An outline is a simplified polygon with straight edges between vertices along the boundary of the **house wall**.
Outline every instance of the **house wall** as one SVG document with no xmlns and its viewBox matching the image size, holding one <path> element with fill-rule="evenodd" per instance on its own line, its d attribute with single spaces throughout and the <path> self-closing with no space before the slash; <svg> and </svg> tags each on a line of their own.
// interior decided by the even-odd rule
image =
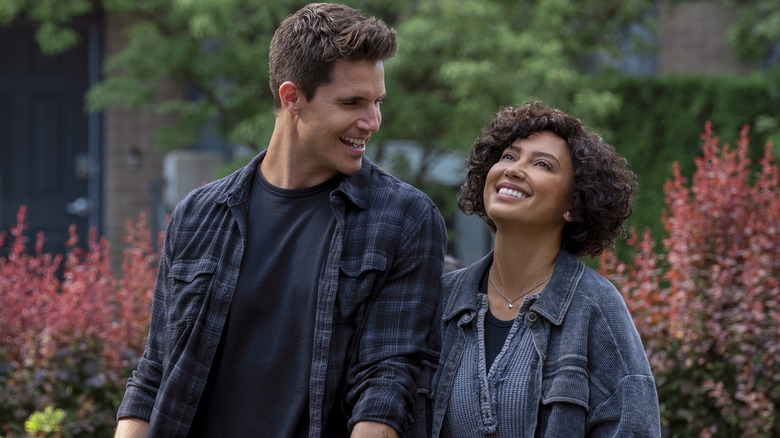
<svg viewBox="0 0 780 438">
<path fill-rule="evenodd" d="M 711 74 L 729 72 L 739 74 L 746 73 L 754 69 L 754 65 L 739 62 L 726 40 L 728 28 L 733 22 L 736 15 L 734 9 L 726 9 L 710 1 L 696 1 L 673 5 L 666 0 L 659 3 L 658 40 L 658 73 L 692 73 Z"/>
<path fill-rule="evenodd" d="M 125 225 L 127 218 L 137 222 L 140 212 L 146 212 L 149 217 L 150 226 L 154 227 L 154 208 L 160 203 L 154 199 L 162 195 L 163 154 L 153 141 L 156 130 L 169 122 L 172 118 L 156 115 L 151 107 L 134 110 L 111 106 L 104 111 L 103 132 L 104 145 L 103 166 L 103 234 L 111 243 L 111 259 L 116 269 L 122 261 L 123 238 L 126 234 Z M 105 21 L 105 33 L 104 56 L 108 57 L 122 49 L 125 43 L 124 31 L 131 21 L 125 18 L 107 15 Z M 160 97 L 182 95 L 185 87 L 166 82 L 160 86 Z"/>
</svg>

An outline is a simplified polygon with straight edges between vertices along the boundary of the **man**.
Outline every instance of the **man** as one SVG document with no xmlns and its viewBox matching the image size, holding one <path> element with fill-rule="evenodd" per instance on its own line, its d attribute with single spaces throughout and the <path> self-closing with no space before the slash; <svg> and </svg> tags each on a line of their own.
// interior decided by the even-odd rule
<svg viewBox="0 0 780 438">
<path fill-rule="evenodd" d="M 270 53 L 270 85 L 274 94 L 276 123 L 268 148 L 238 172 L 194 191 L 176 207 L 167 232 L 155 292 L 148 344 L 118 412 L 117 436 L 210 436 L 327 437 L 409 436 L 422 434 L 421 404 L 414 401 L 430 387 L 427 348 L 428 327 L 434 315 L 447 235 L 439 211 L 424 194 L 388 175 L 363 157 L 367 142 L 381 124 L 380 104 L 385 95 L 383 61 L 395 55 L 395 31 L 343 5 L 310 4 L 285 20 L 273 36 Z"/>
</svg>

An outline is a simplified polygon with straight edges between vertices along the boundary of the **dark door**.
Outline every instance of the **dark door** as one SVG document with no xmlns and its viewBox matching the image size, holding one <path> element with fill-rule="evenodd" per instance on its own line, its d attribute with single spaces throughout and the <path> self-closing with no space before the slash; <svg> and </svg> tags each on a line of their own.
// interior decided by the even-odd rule
<svg viewBox="0 0 780 438">
<path fill-rule="evenodd" d="M 85 114 L 83 100 L 91 81 L 95 43 L 94 24 L 79 26 L 80 45 L 57 56 L 44 56 L 39 50 L 34 37 L 35 27 L 28 23 L 15 23 L 8 27 L 0 29 L 0 229 L 7 230 L 16 222 L 16 214 L 21 205 L 27 205 L 27 221 L 29 225 L 26 234 L 30 247 L 38 230 L 45 233 L 47 252 L 63 252 L 70 224 L 76 224 L 82 242 L 90 225 L 95 225 L 95 214 L 99 198 L 94 190 L 99 166 L 99 147 L 95 147 L 91 116 Z"/>
</svg>

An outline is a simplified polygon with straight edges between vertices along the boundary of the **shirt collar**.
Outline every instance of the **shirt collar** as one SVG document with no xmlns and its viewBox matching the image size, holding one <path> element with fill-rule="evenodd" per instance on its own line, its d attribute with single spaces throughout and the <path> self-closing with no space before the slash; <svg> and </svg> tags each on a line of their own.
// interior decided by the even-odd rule
<svg viewBox="0 0 780 438">
<path fill-rule="evenodd" d="M 371 173 L 374 166 L 366 157 L 363 157 L 361 167 L 359 171 L 353 174 L 347 175 L 342 179 L 336 192 L 341 194 L 359 209 L 363 210 L 366 208 L 370 189 Z"/>
<path fill-rule="evenodd" d="M 216 203 L 221 204 L 227 203 L 229 207 L 233 207 L 248 200 L 251 189 L 251 184 L 254 179 L 254 176 L 262 159 L 266 153 L 266 149 L 252 159 L 250 163 L 234 172 L 229 178 L 233 178 L 232 183 L 228 184 L 220 195 L 216 197 Z"/>
<path fill-rule="evenodd" d="M 252 161 L 242 168 L 236 171 L 233 183 L 226 187 L 225 191 L 215 199 L 217 203 L 227 203 L 231 207 L 246 201 L 249 197 L 252 181 L 260 163 L 267 152 L 265 149 L 252 159 Z M 370 186 L 370 176 L 374 166 L 366 157 L 363 157 L 361 167 L 359 171 L 353 174 L 345 176 L 339 184 L 336 192 L 341 194 L 358 208 L 362 210 L 366 208 Z"/>
</svg>

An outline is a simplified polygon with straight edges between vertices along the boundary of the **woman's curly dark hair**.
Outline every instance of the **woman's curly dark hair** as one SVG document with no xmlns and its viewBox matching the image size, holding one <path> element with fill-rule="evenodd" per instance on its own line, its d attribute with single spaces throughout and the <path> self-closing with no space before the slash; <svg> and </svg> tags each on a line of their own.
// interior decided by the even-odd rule
<svg viewBox="0 0 780 438">
<path fill-rule="evenodd" d="M 618 155 L 613 147 L 603 141 L 601 137 L 588 131 L 579 120 L 540 101 L 535 101 L 516 107 L 501 108 L 493 120 L 482 129 L 482 136 L 475 141 L 466 164 L 468 169 L 467 178 L 461 189 L 458 200 L 458 207 L 466 214 L 475 214 L 483 219 L 491 232 L 495 233 L 496 226 L 486 213 L 483 196 L 483 192 L 488 172 L 500 158 L 504 150 L 518 139 L 525 138 L 542 131 L 551 131 L 565 140 L 570 152 L 574 170 L 571 216 L 574 221 L 567 223 L 563 231 L 562 248 L 575 256 L 598 255 L 606 248 L 612 246 L 616 237 L 623 232 L 624 225 L 631 213 L 633 197 L 637 187 L 636 175 L 629 169 L 627 161 Z"/>
</svg>

